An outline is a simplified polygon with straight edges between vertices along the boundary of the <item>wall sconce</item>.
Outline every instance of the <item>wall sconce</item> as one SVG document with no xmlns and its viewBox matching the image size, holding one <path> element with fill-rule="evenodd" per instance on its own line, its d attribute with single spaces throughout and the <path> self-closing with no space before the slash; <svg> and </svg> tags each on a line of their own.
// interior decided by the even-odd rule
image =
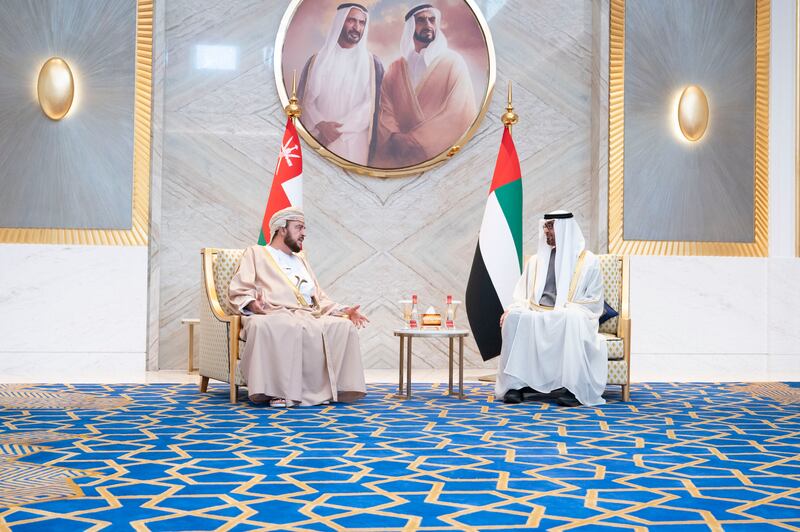
<svg viewBox="0 0 800 532">
<path fill-rule="evenodd" d="M 74 81 L 71 69 L 64 59 L 53 57 L 45 62 L 39 73 L 37 87 L 38 100 L 43 113 L 49 118 L 56 121 L 61 120 L 69 111 L 72 105 L 74 96 Z"/>
<path fill-rule="evenodd" d="M 698 85 L 689 85 L 683 91 L 678 100 L 677 113 L 677 121 L 681 132 L 686 139 L 693 142 L 702 138 L 707 128 L 709 120 L 709 107 L 707 98 L 703 90 Z"/>
</svg>

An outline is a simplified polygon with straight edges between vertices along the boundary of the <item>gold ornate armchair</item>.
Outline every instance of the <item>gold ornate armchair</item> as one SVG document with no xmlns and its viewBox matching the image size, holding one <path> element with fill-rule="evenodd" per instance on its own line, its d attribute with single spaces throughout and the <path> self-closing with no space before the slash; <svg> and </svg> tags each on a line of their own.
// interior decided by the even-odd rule
<svg viewBox="0 0 800 532">
<path fill-rule="evenodd" d="M 625 256 L 607 254 L 599 256 L 601 270 L 603 279 L 605 299 L 620 315 L 608 320 L 600 326 L 600 333 L 606 338 L 608 349 L 608 376 L 607 385 L 621 385 L 623 401 L 630 401 L 630 378 L 631 322 L 629 310 L 629 258 Z"/>
<path fill-rule="evenodd" d="M 228 287 L 244 251 L 243 249 L 230 249 L 202 248 L 201 253 L 201 284 L 206 297 L 200 297 L 200 330 L 199 357 L 200 391 L 206 393 L 209 379 L 230 383 L 230 401 L 235 404 L 238 399 L 238 386 L 247 386 L 238 364 L 241 341 L 239 337 L 241 326 L 240 317 L 230 305 L 228 297 Z"/>
</svg>

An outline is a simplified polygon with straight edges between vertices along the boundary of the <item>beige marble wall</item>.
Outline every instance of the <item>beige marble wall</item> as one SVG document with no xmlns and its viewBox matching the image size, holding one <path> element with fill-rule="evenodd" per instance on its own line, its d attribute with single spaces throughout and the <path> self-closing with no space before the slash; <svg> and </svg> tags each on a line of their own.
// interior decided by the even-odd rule
<svg viewBox="0 0 800 532">
<path fill-rule="evenodd" d="M 185 365 L 186 336 L 178 321 L 196 315 L 199 302 L 199 249 L 204 246 L 243 247 L 256 241 L 284 123 L 273 79 L 272 52 L 276 31 L 286 3 L 266 0 L 170 0 L 163 12 L 165 33 L 164 70 L 155 74 L 163 77 L 163 135 L 153 143 L 161 146 L 162 168 L 152 174 L 160 195 L 152 204 L 161 210 L 151 252 L 151 284 L 155 280 L 159 330 L 151 329 L 151 351 L 157 342 L 159 368 L 179 368 Z M 307 149 L 304 153 L 305 201 L 309 228 L 307 250 L 318 275 L 333 296 L 343 302 L 360 302 L 373 323 L 361 336 L 366 367 L 391 368 L 397 364 L 397 344 L 390 331 L 397 323 L 397 300 L 413 291 L 419 294 L 423 304 L 441 304 L 447 292 L 462 300 L 500 138 L 505 91 L 499 89 L 479 132 L 457 156 L 439 168 L 417 176 L 383 179 L 348 174 Z M 590 243 L 601 244 L 597 199 L 602 187 L 606 153 L 596 146 L 602 129 L 592 111 L 593 102 L 602 102 L 605 82 L 596 80 L 598 66 L 593 57 L 602 46 L 593 36 L 593 27 L 606 32 L 607 0 L 504 0 L 477 1 L 487 16 L 496 45 L 499 85 L 513 79 L 515 103 L 521 122 L 513 129 L 524 180 L 525 253 L 535 252 L 534 223 L 541 212 L 561 207 L 576 213 Z M 238 61 L 232 70 L 197 70 L 194 61 L 197 44 L 234 46 Z M 445 344 L 416 344 L 416 367 L 447 367 Z M 485 367 L 473 343 L 469 341 L 466 366 Z"/>
<path fill-rule="evenodd" d="M 609 0 L 592 0 L 592 56 L 591 127 L 592 203 L 592 220 L 596 228 L 592 233 L 591 248 L 601 253 L 607 251 L 608 245 L 608 133 L 609 117 L 608 113 L 609 99 L 608 87 L 609 69 Z"/>
<path fill-rule="evenodd" d="M 153 34 L 153 74 L 151 120 L 151 146 L 150 227 L 148 244 L 149 250 L 148 297 L 147 352 L 147 370 L 153 371 L 159 368 L 159 354 L 160 322 L 159 318 L 161 289 L 160 280 L 160 254 L 162 210 L 161 206 L 163 173 L 163 152 L 164 106 L 164 84 L 166 72 L 166 1 L 155 0 L 154 5 Z"/>
</svg>

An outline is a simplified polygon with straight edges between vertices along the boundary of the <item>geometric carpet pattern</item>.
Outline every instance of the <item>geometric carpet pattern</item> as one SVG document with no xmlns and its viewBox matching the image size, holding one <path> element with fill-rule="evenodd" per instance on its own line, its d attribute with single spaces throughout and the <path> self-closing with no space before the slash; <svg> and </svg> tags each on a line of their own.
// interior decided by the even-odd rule
<svg viewBox="0 0 800 532">
<path fill-rule="evenodd" d="M 778 400 L 745 384 L 633 384 L 631 402 L 620 403 L 617 391 L 608 392 L 608 404 L 598 407 L 563 408 L 549 403 L 504 404 L 494 401 L 491 385 L 469 384 L 465 401 L 446 396 L 446 385 L 415 384 L 413 400 L 394 399 L 395 385 L 369 385 L 368 396 L 358 403 L 282 410 L 228 403 L 227 386 L 213 386 L 203 395 L 192 385 L 37 385 L 3 392 L 68 397 L 63 405 L 0 407 L 0 529 L 25 530 L 413 530 L 505 530 L 521 528 L 563 530 L 800 530 L 800 405 Z M 73 395 L 91 396 L 112 407 L 93 409 L 76 407 Z"/>
</svg>

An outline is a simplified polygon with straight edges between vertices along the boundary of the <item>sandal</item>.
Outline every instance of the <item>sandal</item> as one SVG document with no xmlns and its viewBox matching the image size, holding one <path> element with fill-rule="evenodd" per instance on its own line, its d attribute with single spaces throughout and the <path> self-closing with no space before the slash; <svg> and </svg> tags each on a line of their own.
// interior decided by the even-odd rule
<svg viewBox="0 0 800 532">
<path fill-rule="evenodd" d="M 285 408 L 287 407 L 287 403 L 285 399 L 281 398 L 272 398 L 269 402 L 270 407 L 279 408 Z"/>
</svg>

